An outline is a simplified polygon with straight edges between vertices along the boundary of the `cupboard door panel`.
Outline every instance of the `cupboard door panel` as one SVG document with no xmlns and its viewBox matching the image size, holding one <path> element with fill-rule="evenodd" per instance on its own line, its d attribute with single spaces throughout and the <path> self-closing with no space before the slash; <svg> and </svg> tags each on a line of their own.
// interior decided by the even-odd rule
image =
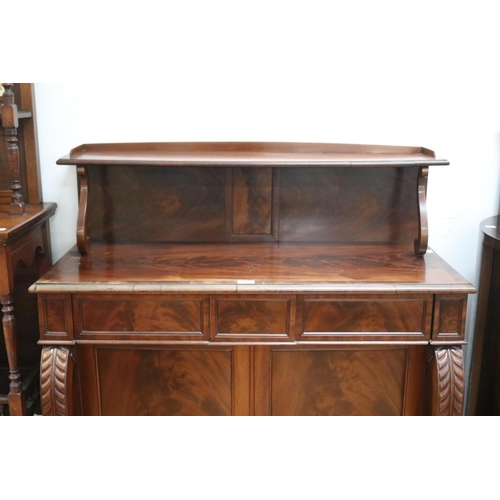
<svg viewBox="0 0 500 500">
<path fill-rule="evenodd" d="M 152 415 L 185 416 L 231 415 L 233 411 L 233 403 L 235 387 L 233 372 L 233 349 L 179 349 L 171 348 L 163 349 L 103 347 L 96 347 L 94 356 L 87 356 L 87 362 L 91 362 L 93 366 L 84 366 L 82 372 L 94 372 L 85 374 L 88 383 L 83 392 L 98 393 L 97 410 L 100 415 Z M 97 384 L 95 388 L 90 387 L 92 383 Z"/>
<path fill-rule="evenodd" d="M 270 369 L 270 409 L 272 415 L 326 415 L 330 416 L 379 415 L 389 416 L 404 414 L 405 392 L 405 384 L 407 371 L 408 349 L 404 348 L 395 349 L 365 350 L 271 350 Z"/>
</svg>

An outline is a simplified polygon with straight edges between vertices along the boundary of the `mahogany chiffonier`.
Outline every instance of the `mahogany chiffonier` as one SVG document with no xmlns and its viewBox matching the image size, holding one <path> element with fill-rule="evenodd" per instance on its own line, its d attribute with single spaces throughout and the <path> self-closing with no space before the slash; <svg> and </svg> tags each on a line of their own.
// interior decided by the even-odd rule
<svg viewBox="0 0 500 500">
<path fill-rule="evenodd" d="M 39 170 L 33 83 L 4 83 L 5 94 L 0 99 L 1 110 L 0 145 L 0 300 L 2 309 L 2 321 L 0 325 L 0 413 L 15 416 L 32 414 L 39 411 L 39 375 L 40 348 L 37 343 L 39 330 L 36 298 L 28 293 L 29 286 L 48 270 L 52 264 L 49 228 L 49 218 L 55 213 L 56 205 L 52 203 L 42 203 L 42 197 Z"/>
<path fill-rule="evenodd" d="M 42 405 L 44 415 L 462 415 L 464 380 L 463 353 L 467 296 L 476 290 L 435 253 L 427 249 L 426 187 L 429 167 L 449 164 L 423 148 L 299 143 L 156 143 L 81 145 L 57 163 L 76 166 L 79 183 L 79 209 L 76 246 L 30 289 L 38 295 L 40 322 Z"/>
</svg>

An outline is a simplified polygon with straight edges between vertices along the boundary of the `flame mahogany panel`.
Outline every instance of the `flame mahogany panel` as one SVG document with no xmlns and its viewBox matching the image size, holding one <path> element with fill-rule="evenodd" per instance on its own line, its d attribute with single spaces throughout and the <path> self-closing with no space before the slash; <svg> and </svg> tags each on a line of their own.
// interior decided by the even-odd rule
<svg viewBox="0 0 500 500">
<path fill-rule="evenodd" d="M 87 167 L 89 198 L 87 210 L 88 232 L 91 242 L 114 244 L 131 242 L 218 242 L 242 239 L 271 240 L 296 242 L 373 243 L 403 244 L 411 249 L 419 228 L 418 219 L 417 186 L 418 167 L 300 168 L 280 168 L 278 177 L 270 168 L 233 168 L 231 173 L 232 181 L 228 184 L 226 167 L 186 167 L 168 168 L 145 166 L 108 165 Z"/>
<path fill-rule="evenodd" d="M 467 296 L 441 296 L 436 298 L 435 309 L 435 320 L 434 325 L 433 338 L 437 340 L 442 339 L 464 339 L 465 333 L 465 327 L 467 303 Z"/>
<path fill-rule="evenodd" d="M 232 183 L 230 187 L 232 190 L 232 222 L 231 233 L 237 235 L 271 235 L 272 227 L 273 197 L 273 172 L 271 168 L 263 168 L 257 169 L 245 168 L 230 169 Z"/>
<path fill-rule="evenodd" d="M 329 169 L 323 168 L 293 169 L 289 168 L 280 170 L 280 213 L 279 235 L 280 241 L 323 241 L 343 243 L 404 243 L 413 249 L 413 241 L 418 231 L 417 196 L 417 185 L 418 167 L 399 168 L 381 167 L 379 168 L 363 168 Z"/>
<path fill-rule="evenodd" d="M 204 296 L 192 296 L 185 298 L 178 296 L 161 295 L 161 297 L 148 295 L 132 296 L 112 296 L 106 295 L 98 298 L 83 296 L 75 296 L 75 314 L 78 324 L 78 338 L 126 338 L 139 334 L 141 339 L 162 337 L 171 338 L 191 338 L 200 340 L 208 338 L 208 298 Z"/>
<path fill-rule="evenodd" d="M 293 340 L 293 328 L 295 321 L 295 297 L 275 295 L 271 296 L 242 296 L 213 297 L 211 325 L 213 325 L 212 340 L 265 340 Z"/>
<path fill-rule="evenodd" d="M 224 168 L 186 168 L 170 169 L 151 167 L 138 168 L 127 166 L 94 166 L 87 169 L 89 188 L 89 199 L 87 211 L 88 231 L 91 242 L 121 243 L 126 242 L 216 241 L 224 241 L 226 237 L 225 198 L 226 178 Z"/>
<path fill-rule="evenodd" d="M 373 295 L 369 296 L 360 296 L 350 295 L 333 297 L 305 297 L 299 301 L 302 311 L 302 317 L 301 340 L 318 340 L 327 338 L 339 340 L 343 339 L 348 340 L 354 338 L 368 340 L 375 338 L 389 340 L 393 339 L 420 340 L 430 338 L 432 319 L 433 296 L 407 296 L 400 298 Z"/>
<path fill-rule="evenodd" d="M 403 348 L 375 350 L 277 350 L 271 353 L 271 414 L 281 416 L 293 415 L 310 416 L 316 415 L 331 416 L 378 415 L 385 416 L 402 415 L 404 408 L 404 393 L 408 350 Z"/>
<path fill-rule="evenodd" d="M 153 350 L 141 348 L 130 349 L 115 347 L 95 349 L 95 369 L 98 375 L 100 415 L 125 415 L 218 416 L 232 415 L 233 411 L 233 354 L 231 349 L 181 349 L 157 349 Z"/>
</svg>

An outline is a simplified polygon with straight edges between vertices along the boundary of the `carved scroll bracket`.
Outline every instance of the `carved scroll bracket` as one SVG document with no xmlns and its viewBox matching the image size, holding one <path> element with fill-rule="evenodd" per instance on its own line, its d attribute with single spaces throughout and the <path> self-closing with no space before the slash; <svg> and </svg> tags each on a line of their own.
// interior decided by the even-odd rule
<svg viewBox="0 0 500 500">
<path fill-rule="evenodd" d="M 72 349 L 67 347 L 47 347 L 42 349 L 40 372 L 41 396 L 42 414 L 45 416 L 65 416 L 72 414 L 72 383 L 75 360 L 72 354 Z"/>
<path fill-rule="evenodd" d="M 90 239 L 88 235 L 87 220 L 88 196 L 88 181 L 87 172 L 85 167 L 78 167 L 77 170 L 79 189 L 79 209 L 77 223 L 77 246 L 80 254 L 85 255 L 90 253 Z"/>
<path fill-rule="evenodd" d="M 426 253 L 428 245 L 428 223 L 426 199 L 427 191 L 428 171 L 428 167 L 421 167 L 419 171 L 418 180 L 418 223 L 419 227 L 418 231 L 418 235 L 414 243 L 414 253 L 418 256 L 422 256 Z"/>
<path fill-rule="evenodd" d="M 441 346 L 439 347 L 434 347 L 433 379 L 434 381 L 432 390 L 434 394 L 433 403 L 432 414 L 442 416 L 461 416 L 463 411 L 464 393 L 464 360 L 462 346 Z"/>
<path fill-rule="evenodd" d="M 10 174 L 10 188 L 12 191 L 12 195 L 10 207 L 10 215 L 23 215 L 25 212 L 25 206 L 21 192 L 19 165 L 19 152 L 17 135 L 18 121 L 18 117 L 17 106 L 14 100 L 14 94 L 12 90 L 13 83 L 3 83 L 5 90 L 3 97 L 3 103 L 1 108 L 2 116 L 2 124 L 7 144 L 6 151 Z"/>
</svg>

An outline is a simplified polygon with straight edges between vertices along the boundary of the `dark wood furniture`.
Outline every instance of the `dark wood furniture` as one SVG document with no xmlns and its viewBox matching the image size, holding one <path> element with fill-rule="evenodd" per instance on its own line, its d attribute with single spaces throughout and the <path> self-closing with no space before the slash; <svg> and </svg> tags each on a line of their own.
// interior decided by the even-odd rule
<svg viewBox="0 0 500 500">
<path fill-rule="evenodd" d="M 79 210 L 76 247 L 31 288 L 39 298 L 43 415 L 397 415 L 462 415 L 463 406 L 463 347 L 467 296 L 476 290 L 427 246 L 426 184 L 429 167 L 449 164 L 423 148 L 291 143 L 164 143 L 81 145 L 57 163 L 76 166 L 79 182 Z"/>
<path fill-rule="evenodd" d="M 481 259 L 481 267 L 476 322 L 475 327 L 470 384 L 470 390 L 467 414 L 485 416 L 500 415 L 500 215 L 483 220 L 480 226 L 483 237 Z"/>
<path fill-rule="evenodd" d="M 39 403 L 39 384 L 38 369 L 40 357 L 40 348 L 37 343 L 39 330 L 36 300 L 28 293 L 28 289 L 51 265 L 51 255 L 49 229 L 49 219 L 55 212 L 56 204 L 43 204 L 40 182 L 33 85 L 28 83 L 6 84 L 4 94 L 1 99 L 0 156 L 0 298 L 3 314 L 0 329 L 0 409 L 2 414 L 25 415 L 35 412 Z M 20 105 L 19 111 L 16 102 Z"/>
</svg>

